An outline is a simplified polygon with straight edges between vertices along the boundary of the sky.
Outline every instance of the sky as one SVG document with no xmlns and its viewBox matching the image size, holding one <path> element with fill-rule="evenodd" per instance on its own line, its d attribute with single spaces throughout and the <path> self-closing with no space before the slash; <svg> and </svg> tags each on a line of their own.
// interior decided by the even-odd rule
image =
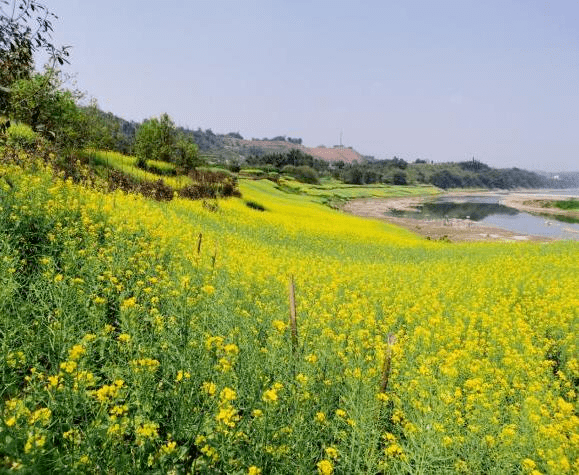
<svg viewBox="0 0 579 475">
<path fill-rule="evenodd" d="M 579 3 L 575 0 L 546 1 L 530 0 L 382 0 L 378 1 L 268 0 L 50 0 L 45 2 L 59 18 L 54 21 L 54 41 L 72 46 L 70 64 L 64 69 L 75 76 L 76 86 L 98 101 L 100 108 L 130 120 L 138 121 L 167 112 L 178 125 L 212 130 L 217 133 L 240 132 L 246 139 L 283 135 L 302 138 L 306 146 L 337 145 L 342 131 L 344 145 L 380 159 L 396 156 L 411 162 L 418 158 L 440 162 L 475 158 L 495 167 L 518 167 L 532 170 L 561 171 L 579 170 Z"/>
</svg>

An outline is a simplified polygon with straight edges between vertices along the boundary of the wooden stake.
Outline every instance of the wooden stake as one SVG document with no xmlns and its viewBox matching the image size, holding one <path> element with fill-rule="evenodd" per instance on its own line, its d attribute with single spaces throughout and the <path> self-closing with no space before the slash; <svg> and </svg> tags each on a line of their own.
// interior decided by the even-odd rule
<svg viewBox="0 0 579 475">
<path fill-rule="evenodd" d="M 216 242 L 215 247 L 215 251 L 213 256 L 212 257 L 212 270 L 216 269 L 215 268 L 216 258 L 218 250 L 218 246 Z"/>
<path fill-rule="evenodd" d="M 298 342 L 297 321 L 296 315 L 295 292 L 295 288 L 293 275 L 290 275 L 289 286 L 289 296 L 290 316 L 289 320 L 291 330 L 292 346 L 292 350 L 294 353 L 297 349 Z"/>
<path fill-rule="evenodd" d="M 197 254 L 199 255 L 201 251 L 202 239 L 202 233 L 199 233 L 197 247 Z"/>
<path fill-rule="evenodd" d="M 389 333 L 387 339 L 387 350 L 386 357 L 384 361 L 382 379 L 380 387 L 380 391 L 381 393 L 385 392 L 388 384 L 391 370 L 392 347 L 396 342 L 396 337 L 393 333 Z"/>
</svg>

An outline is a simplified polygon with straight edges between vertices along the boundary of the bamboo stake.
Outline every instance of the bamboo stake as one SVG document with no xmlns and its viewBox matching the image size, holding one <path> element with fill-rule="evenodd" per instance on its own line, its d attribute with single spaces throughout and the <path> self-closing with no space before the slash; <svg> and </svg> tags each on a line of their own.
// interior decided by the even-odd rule
<svg viewBox="0 0 579 475">
<path fill-rule="evenodd" d="M 298 341 L 297 320 L 296 315 L 295 292 L 295 288 L 293 275 L 290 275 L 289 286 L 289 292 L 290 322 L 292 345 L 292 350 L 294 353 L 297 349 Z"/>
<path fill-rule="evenodd" d="M 380 388 L 381 393 L 385 392 L 388 384 L 391 370 L 392 347 L 396 342 L 396 337 L 393 333 L 389 333 L 387 339 L 387 348 L 386 357 L 384 363 L 381 383 Z"/>
</svg>

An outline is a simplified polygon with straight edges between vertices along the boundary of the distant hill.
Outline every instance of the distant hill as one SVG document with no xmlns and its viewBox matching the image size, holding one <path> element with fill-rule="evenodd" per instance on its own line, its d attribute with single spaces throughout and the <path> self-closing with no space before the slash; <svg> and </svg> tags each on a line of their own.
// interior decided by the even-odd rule
<svg viewBox="0 0 579 475">
<path fill-rule="evenodd" d="M 249 155 L 263 155 L 269 153 L 283 153 L 293 149 L 298 149 L 307 154 L 311 155 L 315 158 L 331 162 L 343 161 L 345 163 L 352 163 L 356 161 L 360 162 L 364 161 L 365 157 L 350 147 L 333 147 L 331 148 L 322 146 L 314 147 L 309 147 L 283 140 L 242 140 L 229 138 L 225 141 L 231 146 L 235 146 L 236 141 L 240 150 L 240 154 L 246 157 Z"/>
<path fill-rule="evenodd" d="M 301 138 L 294 138 L 283 136 L 278 136 L 271 139 L 245 139 L 237 132 L 231 132 L 227 134 L 218 134 L 209 129 L 204 130 L 200 128 L 194 130 L 183 127 L 178 127 L 179 131 L 192 138 L 198 146 L 202 155 L 220 162 L 243 161 L 250 156 L 260 156 L 272 153 L 285 153 L 292 149 L 297 149 L 316 158 L 332 163 L 341 161 L 348 164 L 356 162 L 372 161 L 374 157 L 364 156 L 350 147 L 327 147 L 323 146 L 311 147 L 303 146 Z M 133 121 L 128 121 L 111 113 L 101 111 L 101 115 L 111 123 L 116 132 L 113 142 L 108 144 L 108 148 L 124 153 L 133 153 L 133 149 L 136 131 L 141 124 Z"/>
</svg>

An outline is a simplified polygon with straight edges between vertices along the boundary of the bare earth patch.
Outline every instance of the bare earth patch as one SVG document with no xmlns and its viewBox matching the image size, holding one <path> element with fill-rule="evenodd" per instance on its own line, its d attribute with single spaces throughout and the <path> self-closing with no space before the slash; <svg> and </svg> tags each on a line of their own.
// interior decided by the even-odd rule
<svg viewBox="0 0 579 475">
<path fill-rule="evenodd" d="M 444 240 L 468 242 L 493 241 L 532 241 L 543 242 L 552 241 L 553 239 L 543 236 L 525 235 L 500 228 L 483 225 L 467 219 L 450 219 L 442 220 L 438 219 L 422 220 L 403 217 L 386 216 L 391 210 L 408 211 L 414 211 L 419 204 L 432 197 L 406 197 L 404 198 L 383 198 L 379 199 L 373 198 L 352 200 L 345 204 L 342 209 L 349 213 L 364 217 L 381 219 L 402 227 L 427 238 L 434 240 Z M 522 210 L 514 201 L 510 206 Z M 472 193 L 449 193 L 453 195 L 467 195 Z"/>
</svg>

